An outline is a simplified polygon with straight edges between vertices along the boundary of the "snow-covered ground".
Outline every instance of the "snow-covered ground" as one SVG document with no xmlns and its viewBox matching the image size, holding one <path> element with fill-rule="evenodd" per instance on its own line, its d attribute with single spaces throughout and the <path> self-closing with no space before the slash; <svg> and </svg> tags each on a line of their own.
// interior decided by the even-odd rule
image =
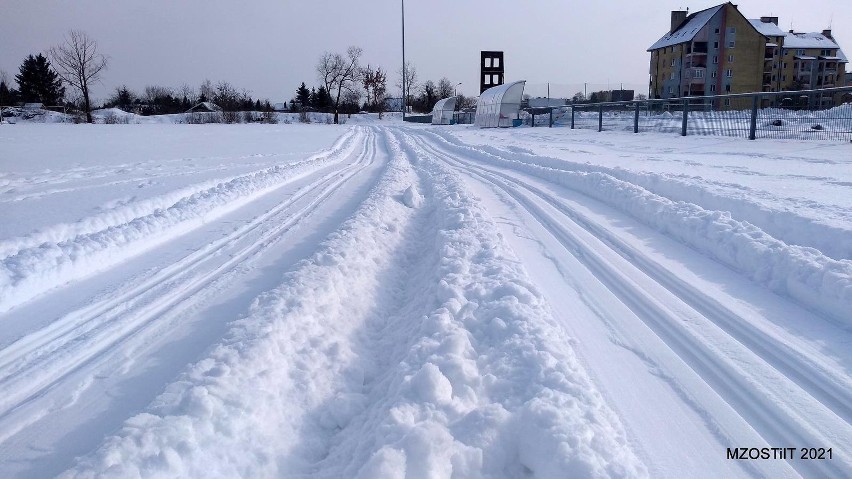
<svg viewBox="0 0 852 479">
<path fill-rule="evenodd" d="M 0 477 L 485 477 L 849 477 L 852 473 L 852 161 L 849 144 L 677 136 L 533 128 L 482 130 L 466 126 L 434 127 L 358 118 L 346 125 L 71 125 L 15 124 L 0 129 Z M 727 448 L 797 448 L 785 458 L 729 460 Z M 801 459 L 801 448 L 832 449 L 820 459 Z"/>
</svg>

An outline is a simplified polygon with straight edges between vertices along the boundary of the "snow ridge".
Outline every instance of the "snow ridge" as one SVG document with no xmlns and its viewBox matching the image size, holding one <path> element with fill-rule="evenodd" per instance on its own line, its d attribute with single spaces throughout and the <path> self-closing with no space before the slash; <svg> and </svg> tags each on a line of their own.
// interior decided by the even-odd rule
<svg viewBox="0 0 852 479">
<path fill-rule="evenodd" d="M 788 296 L 810 309 L 831 317 L 845 325 L 852 325 L 852 319 L 847 312 L 852 311 L 852 260 L 834 260 L 815 248 L 785 244 L 751 223 L 733 219 L 730 212 L 708 210 L 686 201 L 674 201 L 651 192 L 633 183 L 621 180 L 601 171 L 568 171 L 521 161 L 503 156 L 496 151 L 458 145 L 439 135 L 434 135 L 445 147 L 481 161 L 522 171 L 580 192 L 627 213 L 642 222 L 718 260 L 777 293 Z"/>
<path fill-rule="evenodd" d="M 350 131 L 327 151 L 300 162 L 263 169 L 195 191 L 166 206 L 174 195 L 163 195 L 136 206 L 123 208 L 91 218 L 85 218 L 70 226 L 61 224 L 25 237 L 7 240 L 0 243 L 0 312 L 4 312 L 52 288 L 105 269 L 200 226 L 206 221 L 215 219 L 293 180 L 304 176 L 328 164 L 346 157 L 360 142 Z"/>
<path fill-rule="evenodd" d="M 640 186 L 649 191 L 672 200 L 690 202 L 709 210 L 730 211 L 738 218 L 754 225 L 787 244 L 817 248 L 825 255 L 835 259 L 852 259 L 852 230 L 827 223 L 818 218 L 804 216 L 792 211 L 772 208 L 745 198 L 719 194 L 697 185 L 692 181 L 685 181 L 683 177 L 657 173 L 632 171 L 623 168 L 594 165 L 539 155 L 518 147 L 501 148 L 482 144 L 478 149 L 502 158 L 557 170 L 607 174 L 614 178 Z M 446 131 L 434 131 L 446 141 L 461 147 L 468 147 Z M 779 200 L 775 199 L 774 203 L 779 204 Z"/>
</svg>

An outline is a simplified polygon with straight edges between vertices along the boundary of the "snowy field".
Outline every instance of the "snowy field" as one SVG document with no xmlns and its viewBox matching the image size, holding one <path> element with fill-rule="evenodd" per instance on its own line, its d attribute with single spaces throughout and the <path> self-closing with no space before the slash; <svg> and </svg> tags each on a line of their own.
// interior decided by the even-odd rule
<svg viewBox="0 0 852 479">
<path fill-rule="evenodd" d="M 354 118 L 346 125 L 102 125 L 20 124 L 0 126 L 0 477 L 318 477 L 322 478 L 851 477 L 852 460 L 852 147 L 842 142 L 766 140 L 534 128 L 482 130 L 467 126 L 435 127 Z M 727 451 L 741 448 L 770 458 L 730 460 Z"/>
</svg>

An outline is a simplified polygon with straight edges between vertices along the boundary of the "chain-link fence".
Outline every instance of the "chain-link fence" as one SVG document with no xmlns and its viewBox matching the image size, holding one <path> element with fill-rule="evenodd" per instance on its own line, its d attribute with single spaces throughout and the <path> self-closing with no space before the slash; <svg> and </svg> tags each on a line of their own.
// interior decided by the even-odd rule
<svg viewBox="0 0 852 479">
<path fill-rule="evenodd" d="M 693 135 L 714 135 L 737 136 L 748 138 L 777 138 L 843 140 L 852 140 L 852 86 L 818 90 L 756 93 L 599 103 L 573 103 L 560 118 L 556 124 L 579 128 L 603 130 L 656 131 Z"/>
</svg>

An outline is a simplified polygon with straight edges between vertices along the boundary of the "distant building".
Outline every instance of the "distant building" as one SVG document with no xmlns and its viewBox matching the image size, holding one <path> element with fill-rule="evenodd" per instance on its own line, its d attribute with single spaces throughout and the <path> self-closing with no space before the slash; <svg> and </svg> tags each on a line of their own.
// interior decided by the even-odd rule
<svg viewBox="0 0 852 479">
<path fill-rule="evenodd" d="M 630 101 L 634 99 L 635 94 L 634 90 L 625 90 L 612 90 L 593 92 L 590 97 L 591 102 L 607 102 Z"/>
<path fill-rule="evenodd" d="M 691 14 L 686 11 L 671 11 L 671 30 L 647 49 L 651 53 L 649 96 L 653 98 L 671 98 L 685 96 L 827 88 L 846 85 L 845 68 L 848 60 L 834 39 L 830 30 L 824 30 L 820 33 L 785 32 L 778 27 L 778 17 L 745 18 L 735 5 L 729 2 Z"/>
<path fill-rule="evenodd" d="M 528 101 L 528 106 L 531 108 L 539 108 L 556 107 L 563 106 L 567 103 L 564 99 L 554 98 L 547 98 L 540 97 L 536 98 L 530 98 Z"/>
<path fill-rule="evenodd" d="M 210 102 L 200 102 L 189 109 L 186 113 L 207 112 L 215 112 L 222 111 L 222 108 L 214 103 Z"/>
<path fill-rule="evenodd" d="M 481 51 L 481 60 L 480 65 L 481 69 L 480 80 L 480 94 L 486 90 L 493 87 L 504 83 L 505 66 L 504 65 L 504 55 L 502 51 Z"/>
</svg>

